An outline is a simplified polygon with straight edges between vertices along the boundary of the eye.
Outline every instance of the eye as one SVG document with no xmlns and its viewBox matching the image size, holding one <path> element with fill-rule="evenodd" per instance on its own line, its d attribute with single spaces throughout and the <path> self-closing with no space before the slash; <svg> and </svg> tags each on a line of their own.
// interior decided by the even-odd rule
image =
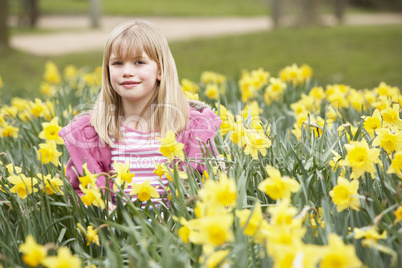
<svg viewBox="0 0 402 268">
<path fill-rule="evenodd" d="M 121 65 L 124 64 L 120 61 L 113 61 L 111 65 Z"/>
<path fill-rule="evenodd" d="M 140 61 L 135 61 L 136 66 L 137 65 L 141 65 L 145 63 L 146 62 L 142 61 L 138 60 Z"/>
</svg>

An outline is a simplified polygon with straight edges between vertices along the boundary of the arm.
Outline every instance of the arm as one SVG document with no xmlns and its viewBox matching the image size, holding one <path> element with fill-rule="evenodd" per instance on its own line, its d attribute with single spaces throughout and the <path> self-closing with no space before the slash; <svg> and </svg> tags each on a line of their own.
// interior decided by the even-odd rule
<svg viewBox="0 0 402 268">
<path fill-rule="evenodd" d="M 87 163 L 88 170 L 93 174 L 110 171 L 110 162 L 111 156 L 109 147 L 101 144 L 98 135 L 90 124 L 90 115 L 86 115 L 79 118 L 60 130 L 59 134 L 64 140 L 67 148 L 70 154 L 70 158 L 66 167 L 66 176 L 79 196 L 82 196 L 82 192 L 79 188 L 80 183 L 78 177 L 83 175 L 83 164 Z M 98 187 L 102 187 L 106 185 L 106 179 L 104 175 L 97 178 L 96 183 Z"/>
<path fill-rule="evenodd" d="M 202 151 L 205 149 L 204 144 L 206 145 L 208 150 L 210 154 L 218 156 L 218 152 L 215 145 L 214 138 L 216 134 L 216 129 L 220 127 L 222 121 L 210 108 L 205 108 L 200 111 L 193 109 L 190 110 L 190 119 L 187 126 L 178 136 L 178 141 L 184 143 L 184 152 L 190 160 L 195 157 L 197 160 L 188 162 L 190 165 L 201 173 L 206 169 L 205 165 L 197 162 L 203 161 L 199 159 L 203 157 Z M 185 163 L 181 163 L 180 168 L 182 169 Z M 208 155 L 208 151 L 204 153 Z"/>
</svg>

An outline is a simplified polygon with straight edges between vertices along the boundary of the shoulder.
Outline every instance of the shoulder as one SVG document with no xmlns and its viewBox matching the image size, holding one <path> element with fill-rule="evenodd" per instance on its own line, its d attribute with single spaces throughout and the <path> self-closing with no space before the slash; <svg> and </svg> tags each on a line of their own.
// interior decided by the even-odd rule
<svg viewBox="0 0 402 268">
<path fill-rule="evenodd" d="M 196 101 L 191 101 L 190 103 L 189 101 L 190 111 L 190 117 L 186 129 L 194 129 L 194 127 L 203 128 L 201 129 L 207 130 L 216 131 L 216 128 L 221 126 L 222 121 L 212 110 L 209 105 L 206 104 L 202 102 Z"/>
<path fill-rule="evenodd" d="M 186 128 L 179 133 L 178 138 L 179 142 L 188 143 L 190 139 L 195 141 L 193 142 L 197 144 L 199 139 L 205 142 L 210 139 L 212 139 L 216 134 L 217 128 L 219 128 L 222 122 L 222 121 L 211 109 L 207 104 L 199 102 L 189 102 L 190 106 L 190 116 Z"/>
<path fill-rule="evenodd" d="M 86 114 L 82 115 L 75 118 L 66 126 L 59 131 L 59 135 L 65 140 L 65 143 L 69 143 L 84 142 L 93 140 L 99 137 L 93 126 L 91 124 L 91 113 Z"/>
</svg>

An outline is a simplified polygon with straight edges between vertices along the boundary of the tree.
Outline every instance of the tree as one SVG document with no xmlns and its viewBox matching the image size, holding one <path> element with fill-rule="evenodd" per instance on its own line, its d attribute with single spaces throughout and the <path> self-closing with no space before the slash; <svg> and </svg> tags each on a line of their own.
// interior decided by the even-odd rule
<svg viewBox="0 0 402 268">
<path fill-rule="evenodd" d="M 281 14 L 281 0 L 271 0 L 272 12 L 272 17 L 274 25 L 275 28 L 279 27 L 280 20 Z"/>
<path fill-rule="evenodd" d="M 301 2 L 302 24 L 309 25 L 313 24 L 317 24 L 319 21 L 318 12 L 319 0 L 302 0 Z"/>
<path fill-rule="evenodd" d="M 6 50 L 9 46 L 9 34 L 7 22 L 8 22 L 8 11 L 9 13 L 8 4 L 8 0 L 0 0 L 0 51 L 2 51 Z"/>
<path fill-rule="evenodd" d="M 21 9 L 19 16 L 19 26 L 25 26 L 36 27 L 39 16 L 39 0 L 21 0 L 20 3 L 20 11 Z"/>
<path fill-rule="evenodd" d="M 100 26 L 99 22 L 101 11 L 101 7 L 100 0 L 90 0 L 90 11 L 91 23 L 93 28 L 97 28 Z"/>
<path fill-rule="evenodd" d="M 348 1 L 349 0 L 335 0 L 335 15 L 338 21 L 338 23 L 343 23 L 344 19 L 344 15 L 346 7 L 347 7 Z"/>
</svg>

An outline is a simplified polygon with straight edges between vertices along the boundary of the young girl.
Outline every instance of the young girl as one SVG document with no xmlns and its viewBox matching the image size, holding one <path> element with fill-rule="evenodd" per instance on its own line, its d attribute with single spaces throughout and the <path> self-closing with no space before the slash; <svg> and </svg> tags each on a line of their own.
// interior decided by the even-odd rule
<svg viewBox="0 0 402 268">
<path fill-rule="evenodd" d="M 216 129 L 223 122 L 204 103 L 187 100 L 180 86 L 174 60 L 164 36 L 152 25 L 143 21 L 136 21 L 123 24 L 114 29 L 107 39 L 104 50 L 102 84 L 101 91 L 92 111 L 84 115 L 79 116 L 59 132 L 70 154 L 70 158 L 66 168 L 66 175 L 75 190 L 81 195 L 79 176 L 83 176 L 83 164 L 86 163 L 88 170 L 93 173 L 109 172 L 115 168 L 115 161 L 122 163 L 129 161 L 134 183 L 142 183 L 149 178 L 153 187 L 160 185 L 160 180 L 153 172 L 155 164 L 167 162 L 167 158 L 162 155 L 159 150 L 160 144 L 158 137 L 164 137 L 169 130 L 175 131 L 177 141 L 184 144 L 184 152 L 188 158 L 203 158 L 199 139 L 217 153 L 213 140 L 216 133 Z M 203 173 L 204 165 L 198 161 L 189 161 L 189 165 Z M 106 176 L 99 176 L 96 181 L 98 187 L 106 186 Z M 162 183 L 167 186 L 167 179 L 162 176 Z M 164 194 L 163 190 L 160 186 L 159 194 Z M 128 187 L 125 192 L 129 193 L 132 187 Z"/>
</svg>

